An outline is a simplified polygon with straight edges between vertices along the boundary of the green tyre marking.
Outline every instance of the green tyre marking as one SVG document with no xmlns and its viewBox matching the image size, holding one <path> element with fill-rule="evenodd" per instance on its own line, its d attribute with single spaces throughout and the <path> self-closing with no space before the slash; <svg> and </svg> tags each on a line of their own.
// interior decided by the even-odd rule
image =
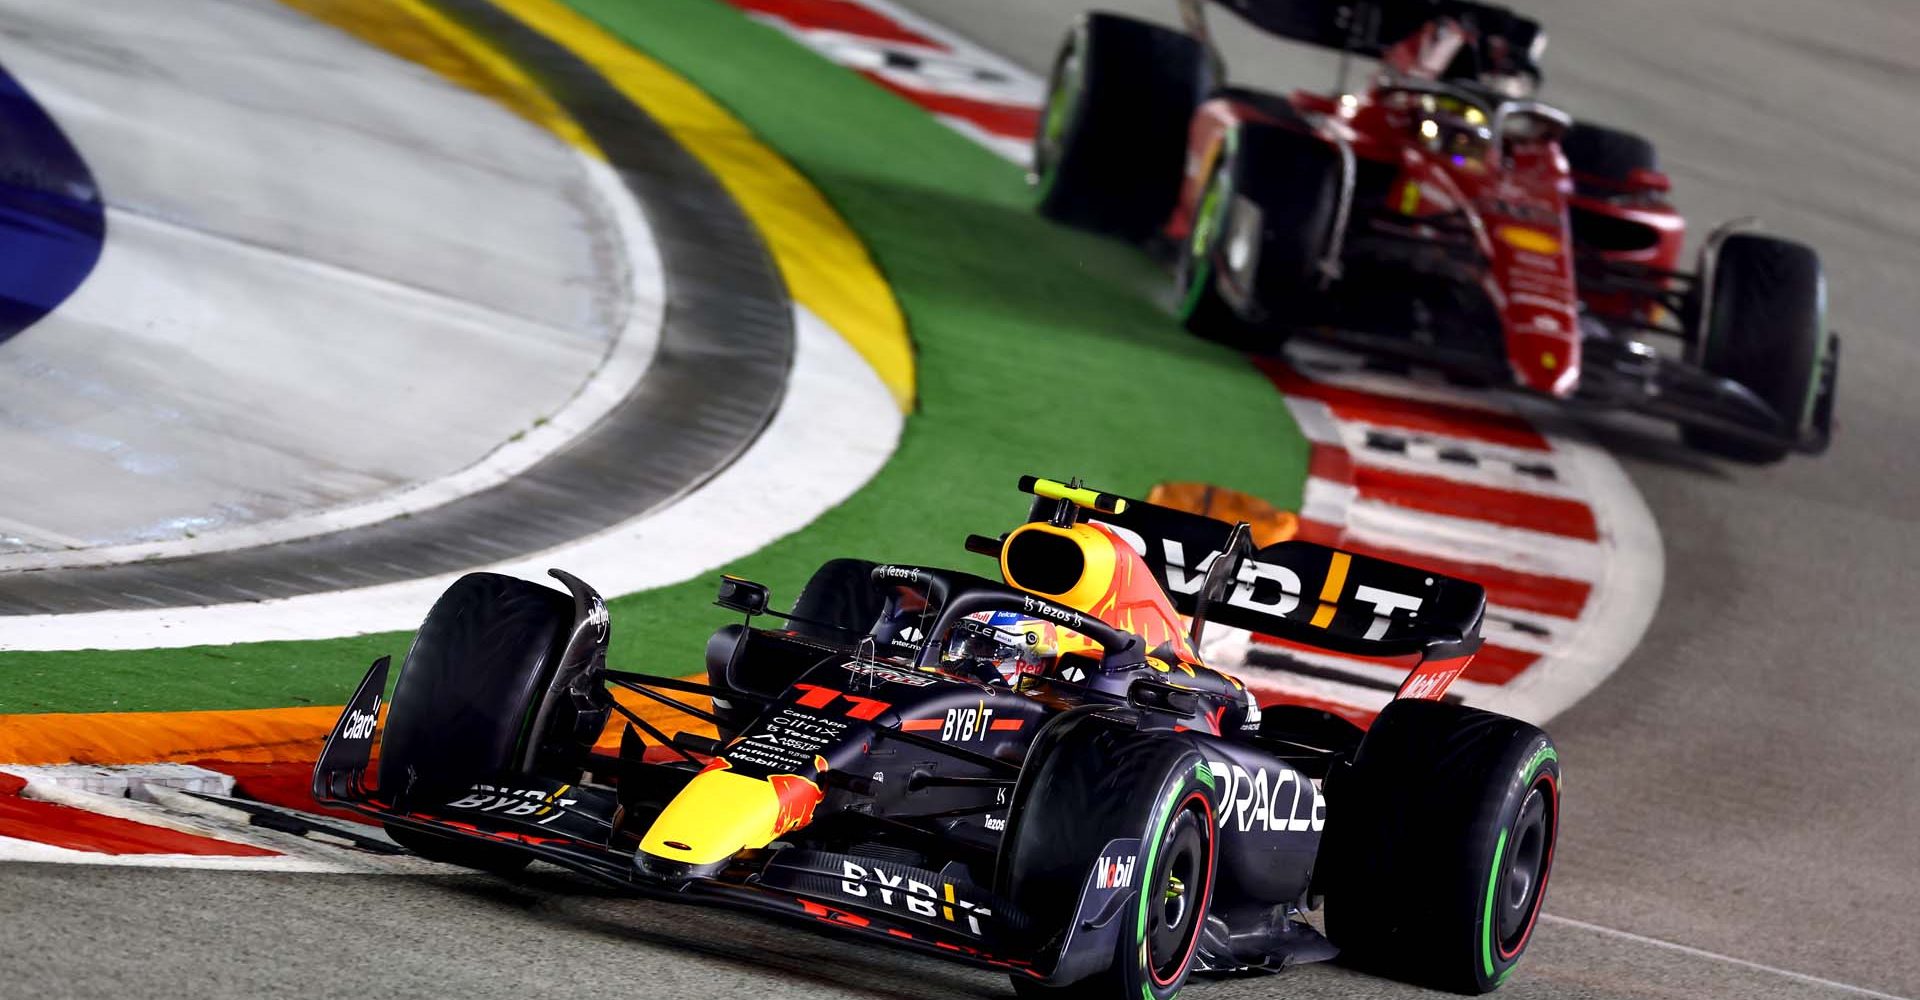
<svg viewBox="0 0 1920 1000">
<path fill-rule="evenodd" d="M 1487 976 L 1494 977 L 1494 969 L 1492 941 L 1495 925 L 1493 919 L 1494 899 L 1508 832 L 1503 828 L 1497 842 L 1483 907 L 1482 946 L 1483 967 Z M 1557 750 L 1550 745 L 1539 748 L 1525 769 L 1524 785 L 1531 786 L 1545 762 L 1550 760 L 1557 762 Z M 1512 972 L 1511 965 L 1496 981 L 1496 985 Z"/>
<path fill-rule="evenodd" d="M 1231 196 L 1230 189 L 1231 181 L 1224 169 L 1218 168 L 1215 178 L 1210 182 L 1197 212 L 1188 252 L 1191 263 L 1188 285 L 1178 314 L 1183 321 L 1191 318 L 1212 279 L 1212 265 L 1211 246 L 1215 229 L 1221 224 L 1219 217 Z"/>
<path fill-rule="evenodd" d="M 1177 782 L 1170 790 L 1166 800 L 1160 805 L 1161 815 L 1154 827 L 1148 850 L 1142 883 L 1138 891 L 1139 898 L 1137 928 L 1137 938 L 1144 949 L 1145 944 L 1148 903 L 1148 894 L 1143 880 L 1149 877 L 1154 869 L 1159 842 L 1172 818 L 1174 802 L 1183 786 Z M 1146 954 L 1143 949 L 1143 960 Z"/>
<path fill-rule="evenodd" d="M 1057 184 L 1060 162 L 1064 157 L 1060 145 L 1064 139 L 1070 114 L 1078 102 L 1084 74 L 1080 52 L 1080 31 L 1076 27 L 1072 46 L 1062 59 L 1059 85 L 1050 93 L 1041 134 L 1042 142 L 1036 144 L 1036 156 L 1042 145 L 1052 152 L 1042 174 L 1039 191 L 1040 200 L 1045 201 Z"/>
<path fill-rule="evenodd" d="M 1494 971 L 1492 940 L 1494 924 L 1494 898 L 1508 832 L 1503 829 L 1498 839 L 1486 893 L 1483 911 L 1482 944 L 1483 967 L 1487 976 L 1492 978 Z"/>
</svg>

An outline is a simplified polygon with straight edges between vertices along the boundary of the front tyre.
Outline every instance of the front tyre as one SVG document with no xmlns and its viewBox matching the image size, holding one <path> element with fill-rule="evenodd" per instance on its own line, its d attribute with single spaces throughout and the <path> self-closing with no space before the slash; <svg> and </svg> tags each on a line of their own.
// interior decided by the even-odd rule
<svg viewBox="0 0 1920 1000">
<path fill-rule="evenodd" d="M 1362 741 L 1351 769 L 1328 782 L 1328 819 L 1315 883 L 1325 896 L 1327 931 L 1348 963 L 1376 973 L 1467 994 L 1487 993 L 1503 983 L 1523 956 L 1542 906 L 1558 832 L 1560 773 L 1556 748 L 1544 731 L 1518 720 L 1457 705 L 1419 700 L 1397 700 L 1384 709 Z"/>
<path fill-rule="evenodd" d="M 1812 425 L 1829 338 L 1826 322 L 1826 287 L 1818 253 L 1801 243 L 1749 233 L 1732 233 L 1709 249 L 1713 258 L 1702 262 L 1701 273 L 1709 275 L 1705 303 L 1693 310 L 1700 322 L 1698 360 L 1704 370 L 1746 386 L 1781 418 L 1780 431 L 1790 438 L 1804 432 Z M 1785 443 L 1760 442 L 1704 428 L 1682 427 L 1683 440 L 1693 448 L 1737 461 L 1768 464 L 1783 459 L 1791 448 Z"/>
<path fill-rule="evenodd" d="M 1115 840 L 1138 841 L 1131 868 L 1132 897 L 1119 909 L 1112 938 L 1076 936 L 1069 948 L 1111 947 L 1111 952 L 1061 958 L 1060 966 L 1090 967 L 1091 974 L 1072 982 L 1049 986 L 1016 976 L 1013 982 L 1017 995 L 1055 1000 L 1105 1000 L 1116 997 L 1168 1000 L 1187 982 L 1212 896 L 1217 854 L 1217 808 L 1213 777 L 1192 743 L 1163 735 L 1143 734 L 1092 715 L 1064 716 L 1037 740 L 1015 795 L 999 868 L 1003 894 L 1044 933 L 1067 927 L 1102 851 Z"/>
<path fill-rule="evenodd" d="M 1318 294 L 1338 221 L 1343 169 L 1338 150 L 1315 135 L 1286 126 L 1243 124 L 1228 134 L 1215 157 L 1215 165 L 1195 212 L 1192 231 L 1181 248 L 1176 274 L 1180 319 L 1189 332 L 1243 350 L 1280 347 L 1289 323 L 1298 320 L 1309 299 Z"/>
<path fill-rule="evenodd" d="M 1048 97 L 1034 149 L 1034 169 L 1039 189 L 1039 211 L 1048 218 L 1138 242 L 1153 236 L 1171 212 L 1183 174 L 1188 122 L 1209 87 L 1208 57 L 1202 43 L 1181 32 L 1118 15 L 1095 12 L 1085 15 L 1062 44 L 1051 74 Z"/>
</svg>

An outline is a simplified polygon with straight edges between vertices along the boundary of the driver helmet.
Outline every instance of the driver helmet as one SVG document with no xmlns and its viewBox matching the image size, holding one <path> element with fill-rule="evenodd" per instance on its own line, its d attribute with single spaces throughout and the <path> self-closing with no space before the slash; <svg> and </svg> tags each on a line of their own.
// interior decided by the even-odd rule
<svg viewBox="0 0 1920 1000">
<path fill-rule="evenodd" d="M 1010 611 L 976 612 L 956 622 L 950 631 L 942 659 L 942 666 L 957 668 L 956 672 L 985 678 L 985 671 L 990 669 L 1009 686 L 1018 687 L 1023 678 L 1045 673 L 1059 653 L 1058 633 L 1052 623 Z"/>
<path fill-rule="evenodd" d="M 1485 156 L 1493 137 L 1490 119 L 1485 110 L 1472 101 L 1454 95 L 1425 93 L 1420 95 L 1416 120 L 1420 138 L 1432 152 L 1465 159 L 1479 159 Z"/>
</svg>

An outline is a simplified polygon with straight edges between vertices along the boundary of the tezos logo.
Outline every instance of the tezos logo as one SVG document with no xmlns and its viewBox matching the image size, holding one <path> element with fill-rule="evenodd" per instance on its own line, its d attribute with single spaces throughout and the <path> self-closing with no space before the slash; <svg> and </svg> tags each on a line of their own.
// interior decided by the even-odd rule
<svg viewBox="0 0 1920 1000">
<path fill-rule="evenodd" d="M 1028 614 L 1048 618 L 1074 629 L 1080 628 L 1083 620 L 1081 615 L 1061 609 L 1028 596 L 1023 596 L 1023 611 Z"/>
<path fill-rule="evenodd" d="M 369 711 L 349 710 L 346 724 L 341 733 L 342 739 L 358 740 L 371 738 L 377 723 L 380 699 L 376 697 Z"/>
</svg>

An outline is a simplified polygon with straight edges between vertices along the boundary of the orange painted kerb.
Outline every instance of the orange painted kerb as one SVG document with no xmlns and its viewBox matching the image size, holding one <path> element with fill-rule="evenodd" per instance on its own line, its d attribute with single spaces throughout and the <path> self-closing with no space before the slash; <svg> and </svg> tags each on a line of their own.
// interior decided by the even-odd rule
<svg viewBox="0 0 1920 1000">
<path fill-rule="evenodd" d="M 293 708 L 172 712 L 64 713 L 0 715 L 0 762 L 23 764 L 118 764 L 216 759 L 260 763 L 312 759 L 341 712 L 341 705 Z"/>
<path fill-rule="evenodd" d="M 290 708 L 164 712 L 64 713 L 0 715 L 0 764 L 91 764 L 98 765 L 209 760 L 256 763 L 314 760 L 342 710 L 342 705 Z M 713 735 L 713 727 L 631 692 L 615 689 L 615 699 L 669 734 L 683 730 Z M 615 713 L 599 745 L 605 749 L 616 749 L 624 719 Z M 709 707 L 705 697 L 672 695 L 700 709 Z M 687 680 L 704 681 L 698 674 Z"/>
</svg>

